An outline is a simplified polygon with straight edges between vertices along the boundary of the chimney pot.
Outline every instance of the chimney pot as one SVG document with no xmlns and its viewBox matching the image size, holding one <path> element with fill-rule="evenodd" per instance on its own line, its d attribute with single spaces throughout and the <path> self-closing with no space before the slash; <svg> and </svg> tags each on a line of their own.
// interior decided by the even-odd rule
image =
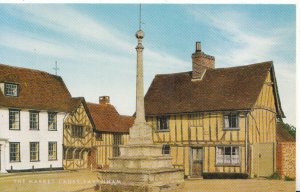
<svg viewBox="0 0 300 192">
<path fill-rule="evenodd" d="M 99 104 L 109 104 L 110 102 L 110 97 L 108 96 L 100 96 L 99 99 Z"/>
<path fill-rule="evenodd" d="M 195 52 L 201 52 L 201 42 L 199 41 L 197 41 L 195 45 Z"/>
<path fill-rule="evenodd" d="M 199 41 L 197 41 L 195 45 L 195 53 L 192 54 L 192 67 L 193 69 L 192 74 L 192 78 L 195 79 L 201 80 L 204 76 L 207 69 L 214 69 L 215 67 L 215 58 L 212 56 L 205 54 L 201 49 L 201 42 Z"/>
</svg>

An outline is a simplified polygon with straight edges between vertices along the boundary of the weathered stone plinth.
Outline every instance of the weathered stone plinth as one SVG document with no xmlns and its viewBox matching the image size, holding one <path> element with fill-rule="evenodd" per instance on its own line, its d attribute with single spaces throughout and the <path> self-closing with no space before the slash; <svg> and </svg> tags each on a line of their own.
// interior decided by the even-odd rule
<svg viewBox="0 0 300 192">
<path fill-rule="evenodd" d="M 181 189 L 183 186 L 183 171 L 179 169 L 168 168 L 152 169 L 114 169 L 104 170 L 100 171 L 100 180 L 105 181 L 114 181 L 118 184 L 113 185 L 109 184 L 101 184 L 101 191 L 124 191 L 155 192 L 167 190 L 172 190 Z"/>
<path fill-rule="evenodd" d="M 101 184 L 102 191 L 139 191 L 143 192 L 171 190 L 178 189 L 182 188 L 183 182 L 184 174 L 182 169 L 173 169 L 171 162 L 171 157 L 169 156 L 162 155 L 162 145 L 139 145 L 135 144 L 133 145 L 126 145 L 120 146 L 121 156 L 119 157 L 110 158 L 110 162 L 111 168 L 106 170 L 101 170 L 99 176 L 100 181 L 106 182 L 108 181 L 115 182 L 115 184 Z"/>
</svg>

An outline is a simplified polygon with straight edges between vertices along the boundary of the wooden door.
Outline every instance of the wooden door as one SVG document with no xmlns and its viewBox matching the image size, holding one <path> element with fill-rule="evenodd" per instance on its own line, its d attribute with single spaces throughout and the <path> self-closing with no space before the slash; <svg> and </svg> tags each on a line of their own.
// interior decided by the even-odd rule
<svg viewBox="0 0 300 192">
<path fill-rule="evenodd" d="M 202 176 L 203 168 L 203 148 L 199 148 L 201 147 L 197 148 L 191 148 L 191 176 L 194 177 L 200 177 Z"/>
<path fill-rule="evenodd" d="M 253 145 L 253 173 L 260 177 L 266 177 L 271 175 L 275 170 L 275 148 L 273 143 L 258 143 Z"/>
<path fill-rule="evenodd" d="M 97 168 L 97 164 L 96 159 L 97 151 L 94 149 L 92 149 L 92 150 L 88 152 L 87 159 L 87 163 L 89 168 Z"/>
</svg>

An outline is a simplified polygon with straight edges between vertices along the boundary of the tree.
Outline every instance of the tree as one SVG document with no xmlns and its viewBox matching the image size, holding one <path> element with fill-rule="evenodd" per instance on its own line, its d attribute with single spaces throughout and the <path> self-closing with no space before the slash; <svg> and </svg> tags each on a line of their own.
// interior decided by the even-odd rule
<svg viewBox="0 0 300 192">
<path fill-rule="evenodd" d="M 284 123 L 282 119 L 279 119 L 279 120 L 278 124 L 279 122 L 282 126 L 282 128 L 283 128 L 289 132 L 295 139 L 296 137 L 296 127 L 293 125 L 286 123 Z"/>
</svg>

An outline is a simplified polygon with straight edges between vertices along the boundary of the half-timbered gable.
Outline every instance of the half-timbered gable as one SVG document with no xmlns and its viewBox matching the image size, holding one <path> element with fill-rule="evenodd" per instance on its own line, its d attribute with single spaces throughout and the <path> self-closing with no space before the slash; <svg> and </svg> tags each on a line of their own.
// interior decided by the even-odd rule
<svg viewBox="0 0 300 192">
<path fill-rule="evenodd" d="M 119 145 L 127 143 L 129 134 L 129 129 L 133 123 L 133 117 L 125 116 L 118 113 L 114 106 L 110 104 L 109 98 L 108 96 L 104 96 L 99 98 L 99 104 L 93 103 L 87 103 L 88 108 L 91 116 L 95 125 L 94 136 L 94 141 L 93 146 L 95 149 L 92 153 L 98 168 L 104 168 L 109 166 L 109 157 L 118 156 L 120 155 L 119 149 Z"/>
<path fill-rule="evenodd" d="M 250 175 L 267 176 L 273 173 L 276 168 L 275 163 L 276 119 L 284 117 L 281 107 L 276 81 L 273 62 L 267 62 L 228 68 L 215 68 L 214 57 L 207 55 L 201 51 L 201 46 L 197 43 L 195 52 L 192 56 L 193 64 L 193 71 L 180 73 L 156 75 L 145 97 L 145 108 L 147 121 L 153 128 L 154 142 L 164 144 L 173 158 L 173 166 L 185 168 L 185 174 L 189 176 L 200 176 L 204 174 L 225 173 L 242 173 Z"/>
<path fill-rule="evenodd" d="M 75 109 L 66 116 L 64 123 L 64 167 L 67 169 L 73 169 L 88 168 L 91 163 L 90 157 L 93 145 L 94 135 L 94 131 L 93 133 L 94 127 L 93 122 L 89 114 L 87 106 L 85 102 L 84 98 L 73 98 L 73 107 Z"/>
</svg>

